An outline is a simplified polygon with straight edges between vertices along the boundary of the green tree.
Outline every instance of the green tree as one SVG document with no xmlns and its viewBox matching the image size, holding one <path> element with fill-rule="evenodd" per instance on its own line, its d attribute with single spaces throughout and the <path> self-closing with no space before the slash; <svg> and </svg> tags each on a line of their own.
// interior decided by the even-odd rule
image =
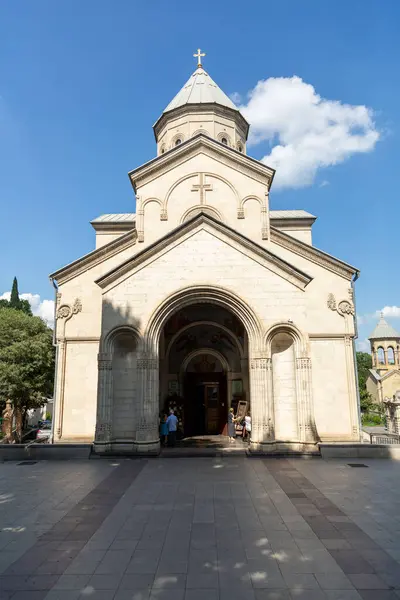
<svg viewBox="0 0 400 600">
<path fill-rule="evenodd" d="M 9 304 L 11 308 L 20 309 L 20 300 L 19 295 L 17 278 L 15 277 L 14 276 Z"/>
<path fill-rule="evenodd" d="M 362 411 L 368 411 L 371 407 L 372 403 L 372 399 L 371 394 L 367 391 L 366 384 L 367 379 L 369 374 L 369 371 L 372 367 L 372 357 L 370 354 L 363 352 L 357 352 L 356 354 L 358 375 L 358 380 L 360 396 L 360 406 Z"/>
<path fill-rule="evenodd" d="M 31 408 L 36 408 L 44 404 L 47 398 L 52 395 L 53 387 L 55 353 L 52 341 L 52 330 L 38 317 L 30 316 L 18 309 L 0 307 L 0 398 L 11 400 L 16 417 L 17 438 L 21 440 L 22 426 L 26 411 Z"/>
<path fill-rule="evenodd" d="M 5 307 L 9 307 L 23 312 L 32 317 L 32 312 L 30 304 L 28 300 L 24 299 L 20 299 L 19 295 L 17 278 L 15 276 L 14 278 L 11 292 L 10 301 L 4 299 L 0 300 L 0 308 Z"/>
</svg>

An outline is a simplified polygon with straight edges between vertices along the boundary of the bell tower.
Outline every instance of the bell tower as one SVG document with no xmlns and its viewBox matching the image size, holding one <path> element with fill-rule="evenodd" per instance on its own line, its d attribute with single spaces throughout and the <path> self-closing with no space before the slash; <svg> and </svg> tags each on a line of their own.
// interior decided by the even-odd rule
<svg viewBox="0 0 400 600">
<path fill-rule="evenodd" d="M 203 68 L 202 58 L 206 55 L 199 50 L 193 55 L 197 60 L 197 68 L 183 87 L 164 110 L 162 114 L 153 127 L 157 146 L 157 154 L 161 155 L 200 133 L 206 135 L 242 153 L 246 153 L 246 144 L 249 128 L 249 124 L 229 97 L 224 93 Z"/>
<path fill-rule="evenodd" d="M 400 368 L 400 335 L 384 318 L 383 313 L 381 313 L 380 320 L 369 338 L 371 349 L 373 367 L 381 376 L 389 371 Z"/>
</svg>

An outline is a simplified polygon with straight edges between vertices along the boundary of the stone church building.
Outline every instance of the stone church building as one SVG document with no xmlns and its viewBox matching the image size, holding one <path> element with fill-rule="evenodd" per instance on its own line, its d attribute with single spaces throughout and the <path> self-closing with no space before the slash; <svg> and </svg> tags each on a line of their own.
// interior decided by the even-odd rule
<svg viewBox="0 0 400 600">
<path fill-rule="evenodd" d="M 136 213 L 102 215 L 91 222 L 96 234 L 96 249 L 50 275 L 57 290 L 56 331 L 57 352 L 54 442 L 94 441 L 96 453 L 157 453 L 159 449 L 159 415 L 174 398 L 184 436 L 224 434 L 229 407 L 245 401 L 252 417 L 251 450 L 261 452 L 314 452 L 319 442 L 347 442 L 360 440 L 358 401 L 354 353 L 355 324 L 353 286 L 358 273 L 354 267 L 312 246 L 312 226 L 317 218 L 302 210 L 270 210 L 270 196 L 275 170 L 247 155 L 248 122 L 202 67 L 198 53 L 198 67 L 153 126 L 156 143 L 156 157 L 128 173 L 136 199 Z"/>
</svg>

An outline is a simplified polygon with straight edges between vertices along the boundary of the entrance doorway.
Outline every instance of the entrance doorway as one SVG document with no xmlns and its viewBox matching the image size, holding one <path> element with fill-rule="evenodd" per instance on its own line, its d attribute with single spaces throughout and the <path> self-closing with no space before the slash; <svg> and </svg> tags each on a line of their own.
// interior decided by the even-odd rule
<svg viewBox="0 0 400 600">
<path fill-rule="evenodd" d="M 202 374 L 187 372 L 185 377 L 183 394 L 184 418 L 184 433 L 185 437 L 208 435 L 221 435 L 226 427 L 228 406 L 227 395 L 226 374 L 222 373 L 218 373 Z"/>
<path fill-rule="evenodd" d="M 248 353 L 248 340 L 246 331 L 241 321 L 225 307 L 206 303 L 194 304 L 186 306 L 170 316 L 161 331 L 159 352 L 160 360 L 160 412 L 168 412 L 172 407 L 179 420 L 179 436 L 187 437 L 227 435 L 227 419 L 229 408 L 237 406 L 239 400 L 249 400 Z"/>
</svg>

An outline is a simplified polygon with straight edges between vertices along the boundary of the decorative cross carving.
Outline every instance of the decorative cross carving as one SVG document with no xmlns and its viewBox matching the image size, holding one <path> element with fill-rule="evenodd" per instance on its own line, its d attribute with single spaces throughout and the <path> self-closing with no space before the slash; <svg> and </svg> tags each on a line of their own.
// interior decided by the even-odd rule
<svg viewBox="0 0 400 600">
<path fill-rule="evenodd" d="M 207 55 L 205 53 L 201 53 L 201 50 L 199 49 L 196 51 L 198 52 L 192 55 L 196 58 L 197 58 L 198 62 L 197 66 L 200 67 L 202 67 L 201 58 Z"/>
<path fill-rule="evenodd" d="M 195 192 L 199 191 L 200 193 L 200 204 L 205 204 L 205 192 L 208 191 L 212 191 L 213 188 L 211 184 L 206 184 L 205 181 L 205 177 L 203 173 L 199 173 L 199 184 L 194 184 L 192 185 L 192 189 L 191 191 Z"/>
</svg>

